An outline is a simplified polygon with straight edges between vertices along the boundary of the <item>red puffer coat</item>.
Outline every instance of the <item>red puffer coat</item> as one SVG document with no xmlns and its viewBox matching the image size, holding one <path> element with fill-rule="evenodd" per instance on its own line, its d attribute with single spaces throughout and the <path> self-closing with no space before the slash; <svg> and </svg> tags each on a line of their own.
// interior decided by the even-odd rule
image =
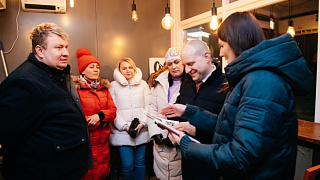
<svg viewBox="0 0 320 180">
<path fill-rule="evenodd" d="M 92 151 L 93 161 L 94 167 L 89 169 L 83 180 L 99 180 L 107 176 L 110 172 L 110 157 L 109 144 L 110 130 L 109 123 L 113 122 L 116 116 L 116 107 L 108 89 L 112 86 L 107 80 L 99 78 L 100 83 L 97 90 L 95 91 L 86 84 L 80 80 L 76 80 L 75 83 L 81 101 L 81 105 L 87 120 L 91 116 L 100 112 L 102 112 L 105 116 L 105 118 L 100 120 L 95 126 L 89 126 L 90 135 Z"/>
</svg>

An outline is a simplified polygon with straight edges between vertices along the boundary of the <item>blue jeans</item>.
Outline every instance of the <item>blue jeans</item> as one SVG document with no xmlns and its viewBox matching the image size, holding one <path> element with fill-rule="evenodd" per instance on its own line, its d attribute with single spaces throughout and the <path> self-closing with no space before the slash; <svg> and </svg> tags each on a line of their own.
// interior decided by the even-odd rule
<svg viewBox="0 0 320 180">
<path fill-rule="evenodd" d="M 122 174 L 125 180 L 144 180 L 145 172 L 145 154 L 146 146 L 144 143 L 143 145 L 135 146 L 123 146 L 119 147 L 119 151 L 122 163 Z"/>
</svg>

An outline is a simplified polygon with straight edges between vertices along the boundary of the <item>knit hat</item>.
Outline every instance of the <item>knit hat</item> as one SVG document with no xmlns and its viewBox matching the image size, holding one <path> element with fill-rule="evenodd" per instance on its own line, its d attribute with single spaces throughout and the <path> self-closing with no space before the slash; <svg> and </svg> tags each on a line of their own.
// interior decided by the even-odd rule
<svg viewBox="0 0 320 180">
<path fill-rule="evenodd" d="M 86 68 L 89 64 L 93 63 L 97 63 L 100 67 L 100 63 L 99 60 L 95 57 L 91 56 L 91 54 L 90 50 L 89 50 L 85 48 L 82 48 L 78 49 L 76 53 L 76 57 L 78 58 L 78 64 L 79 74 L 83 74 L 82 73 Z"/>
<path fill-rule="evenodd" d="M 165 60 L 166 62 L 173 59 L 177 59 L 181 60 L 181 51 L 180 49 L 176 47 L 171 47 L 173 48 L 169 48 L 165 56 Z"/>
</svg>

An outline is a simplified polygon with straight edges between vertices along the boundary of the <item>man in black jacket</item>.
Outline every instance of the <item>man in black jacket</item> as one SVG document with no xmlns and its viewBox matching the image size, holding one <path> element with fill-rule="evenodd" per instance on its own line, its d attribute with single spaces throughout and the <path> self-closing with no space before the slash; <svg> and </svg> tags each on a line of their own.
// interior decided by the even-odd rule
<svg viewBox="0 0 320 180">
<path fill-rule="evenodd" d="M 89 167 L 92 167 L 92 159 L 89 134 L 87 125 L 76 90 L 70 78 L 70 67 L 67 62 L 69 56 L 68 49 L 68 35 L 54 23 L 43 23 L 34 28 L 31 32 L 30 37 L 32 41 L 32 53 L 29 54 L 28 59 L 9 75 L 0 85 L 0 141 L 3 151 L 3 176 L 8 179 L 79 179 L 85 175 Z"/>
<path fill-rule="evenodd" d="M 177 99 L 177 103 L 184 104 L 189 104 L 198 106 L 218 115 L 223 105 L 223 104 L 227 91 L 226 79 L 219 66 L 211 62 L 211 55 L 208 47 L 202 40 L 192 40 L 187 43 L 182 50 L 181 54 L 182 61 L 185 66 L 185 71 L 189 76 L 182 82 L 180 90 L 180 95 Z M 199 166 L 193 162 L 191 162 L 186 159 L 182 159 L 182 174 L 184 180 L 193 179 L 212 179 L 213 175 L 211 171 Z M 186 132 L 190 135 L 193 136 L 202 143 L 211 144 L 213 135 L 196 128 L 187 122 L 182 122 L 175 126 L 180 130 Z"/>
</svg>

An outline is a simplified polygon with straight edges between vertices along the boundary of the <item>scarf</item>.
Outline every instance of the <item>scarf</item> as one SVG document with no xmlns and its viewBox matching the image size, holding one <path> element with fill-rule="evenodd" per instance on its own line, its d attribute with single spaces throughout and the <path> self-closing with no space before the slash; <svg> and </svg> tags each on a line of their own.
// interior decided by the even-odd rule
<svg viewBox="0 0 320 180">
<path fill-rule="evenodd" d="M 99 84 L 100 83 L 98 79 L 92 82 L 89 81 L 82 76 L 84 75 L 80 75 L 79 78 L 80 81 L 85 82 L 88 86 L 94 90 L 96 90 L 98 88 Z"/>
</svg>

